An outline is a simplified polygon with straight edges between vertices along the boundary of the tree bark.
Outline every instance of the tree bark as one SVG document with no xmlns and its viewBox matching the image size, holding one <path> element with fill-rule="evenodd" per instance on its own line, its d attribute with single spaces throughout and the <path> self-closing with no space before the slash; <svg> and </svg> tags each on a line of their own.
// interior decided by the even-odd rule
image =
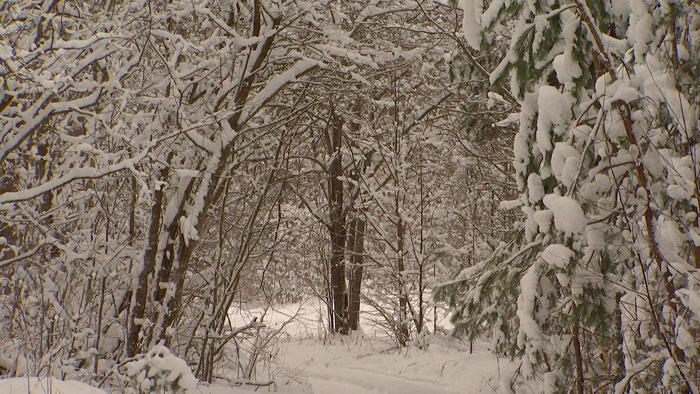
<svg viewBox="0 0 700 394">
<path fill-rule="evenodd" d="M 344 191 L 342 179 L 343 172 L 341 148 L 342 144 L 342 122 L 332 110 L 328 134 L 328 144 L 331 160 L 328 172 L 328 182 L 329 224 L 331 247 L 330 266 L 331 286 L 333 297 L 333 317 L 334 323 L 333 330 L 342 334 L 347 334 L 347 298 L 346 289 L 345 266 L 346 219 L 343 205 L 344 199 Z"/>
<path fill-rule="evenodd" d="M 398 196 L 396 202 L 396 212 L 398 219 L 396 227 L 397 233 L 397 281 L 399 296 L 398 337 L 400 346 L 404 346 L 407 344 L 409 336 L 408 325 L 408 318 L 407 314 L 408 308 L 408 297 L 403 277 L 405 269 L 404 256 L 404 243 L 405 231 L 403 220 L 399 215 L 398 204 Z"/>
<path fill-rule="evenodd" d="M 143 264 L 138 274 L 137 282 L 133 288 L 132 299 L 130 303 L 129 323 L 126 347 L 127 349 L 127 357 L 132 357 L 141 352 L 141 348 L 139 339 L 143 325 L 143 320 L 145 316 L 145 308 L 148 296 L 148 279 L 154 270 L 157 251 L 158 239 L 160 231 L 164 192 L 161 187 L 154 192 L 154 203 L 151 209 L 151 216 L 148 237 L 148 241 L 143 259 Z M 169 167 L 166 166 L 161 170 L 160 179 L 167 179 L 169 172 Z"/>
<path fill-rule="evenodd" d="M 584 385 L 583 364 L 579 331 L 579 323 L 576 319 L 572 328 L 572 338 L 573 346 L 575 354 L 576 374 L 576 385 L 575 389 L 577 394 L 584 394 Z M 575 310 L 575 303 L 574 308 Z"/>
<path fill-rule="evenodd" d="M 349 293 L 349 310 L 348 315 L 349 325 L 351 330 L 358 330 L 359 326 L 360 304 L 360 295 L 363 271 L 364 257 L 364 239 L 365 221 L 356 212 L 349 226 L 350 237 L 348 239 L 348 248 L 351 252 L 350 262 Z"/>
</svg>

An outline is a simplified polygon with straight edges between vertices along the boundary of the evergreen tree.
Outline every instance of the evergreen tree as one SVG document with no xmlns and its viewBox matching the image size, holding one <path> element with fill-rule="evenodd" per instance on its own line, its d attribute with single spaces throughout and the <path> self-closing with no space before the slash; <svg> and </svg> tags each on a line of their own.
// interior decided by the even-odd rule
<svg viewBox="0 0 700 394">
<path fill-rule="evenodd" d="M 507 205 L 520 208 L 526 217 L 489 259 L 460 273 L 454 281 L 441 287 L 438 294 L 452 302 L 456 332 L 476 336 L 488 331 L 495 341 L 495 350 L 521 360 L 520 375 L 527 378 L 540 376 L 542 392 L 650 392 L 656 390 L 698 393 L 698 323 L 700 319 L 700 241 L 698 223 L 699 196 L 698 94 L 700 9 L 687 2 L 665 1 L 517 1 L 463 2 L 466 39 L 475 49 L 486 46 L 498 33 L 512 27 L 510 50 L 489 79 L 495 87 L 510 78 L 511 90 L 521 103 L 520 126 L 514 145 L 514 163 L 520 198 Z"/>
</svg>

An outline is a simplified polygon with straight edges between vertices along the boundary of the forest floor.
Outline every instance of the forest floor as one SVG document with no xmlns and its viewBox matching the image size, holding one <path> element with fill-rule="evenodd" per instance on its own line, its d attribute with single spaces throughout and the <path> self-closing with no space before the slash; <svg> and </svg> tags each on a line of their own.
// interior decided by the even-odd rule
<svg viewBox="0 0 700 394">
<path fill-rule="evenodd" d="M 499 369 L 505 377 L 510 370 L 510 363 L 498 360 L 485 349 L 479 349 L 470 355 L 466 349 L 452 347 L 446 342 L 429 344 L 427 349 L 409 348 L 399 351 L 394 347 L 378 340 L 365 340 L 358 343 L 324 345 L 310 341 L 292 341 L 285 344 L 280 355 L 281 375 L 287 373 L 289 382 L 306 386 L 306 391 L 298 390 L 299 393 L 328 394 L 380 393 L 384 394 L 495 393 L 500 384 Z M 294 384 L 282 388 L 294 389 Z"/>
<path fill-rule="evenodd" d="M 282 328 L 271 344 L 272 353 L 259 363 L 261 372 L 255 378 L 258 383 L 271 382 L 268 386 L 232 386 L 230 382 L 236 380 L 236 371 L 221 374 L 227 379 L 220 379 L 210 385 L 200 383 L 195 394 L 241 394 L 255 392 L 276 392 L 282 394 L 454 394 L 498 393 L 499 386 L 511 376 L 515 365 L 506 360 L 497 358 L 488 349 L 488 343 L 476 343 L 470 355 L 469 344 L 440 335 L 430 335 L 406 348 L 399 350 L 387 335 L 370 320 L 363 321 L 364 333 L 347 337 L 321 335 L 323 329 L 318 327 L 318 307 L 295 304 L 267 312 L 263 317 L 260 310 L 247 311 L 232 317 L 235 323 L 244 322 L 256 316 L 272 328 Z M 0 380 L 0 394 L 50 393 L 103 394 L 112 390 L 100 391 L 77 382 L 45 381 L 29 381 L 25 378 Z"/>
<path fill-rule="evenodd" d="M 381 322 L 372 317 L 371 311 L 363 308 L 362 333 L 348 337 L 323 335 L 323 326 L 319 318 L 321 306 L 309 303 L 286 305 L 274 311 L 268 311 L 262 320 L 272 327 L 279 327 L 284 323 L 283 336 L 275 344 L 276 350 L 269 370 L 276 384 L 263 388 L 258 388 L 257 392 L 277 392 L 287 394 L 452 394 L 496 393 L 502 382 L 507 382 L 515 366 L 506 359 L 498 359 L 488 348 L 490 344 L 483 342 L 475 343 L 471 355 L 469 351 L 469 344 L 443 335 L 429 335 L 400 350 L 382 328 Z M 250 310 L 233 318 L 239 324 L 247 322 L 255 315 L 262 315 L 262 310 Z M 218 383 L 209 387 L 211 394 L 231 393 L 230 388 L 220 387 Z M 448 322 L 444 320 L 439 323 L 447 327 Z"/>
<path fill-rule="evenodd" d="M 317 340 L 285 340 L 280 346 L 278 357 L 273 368 L 275 384 L 268 387 L 258 388 L 256 392 L 276 392 L 286 394 L 457 394 L 497 393 L 502 377 L 508 378 L 514 366 L 506 360 L 499 360 L 481 344 L 470 355 L 467 349 L 450 347 L 447 340 L 430 344 L 427 349 L 408 348 L 401 351 L 381 340 L 364 338 L 357 340 L 336 340 L 331 344 L 325 344 Z M 202 394 L 250 393 L 254 387 L 233 389 L 224 382 L 220 381 L 209 386 L 200 386 Z"/>
</svg>

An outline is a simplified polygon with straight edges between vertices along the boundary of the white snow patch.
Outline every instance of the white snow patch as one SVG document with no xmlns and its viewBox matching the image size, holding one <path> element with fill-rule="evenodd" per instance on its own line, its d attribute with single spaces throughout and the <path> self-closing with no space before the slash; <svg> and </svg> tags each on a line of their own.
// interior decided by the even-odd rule
<svg viewBox="0 0 700 394">
<path fill-rule="evenodd" d="M 200 175 L 200 172 L 196 170 L 186 169 L 182 168 L 184 169 L 175 169 L 174 171 L 176 175 L 177 176 L 181 178 L 189 178 L 196 177 Z M 226 123 L 228 122 L 224 122 L 222 123 Z"/>
<path fill-rule="evenodd" d="M 681 302 L 692 312 L 695 317 L 695 320 L 700 323 L 700 292 L 696 292 L 688 289 L 681 289 L 676 292 L 680 295 Z"/>
<path fill-rule="evenodd" d="M 499 204 L 499 208 L 501 209 L 508 210 L 520 207 L 523 205 L 522 201 L 519 199 L 515 199 L 513 200 L 505 200 L 500 202 Z"/>
<path fill-rule="evenodd" d="M 185 244 L 188 245 L 190 240 L 199 240 L 198 232 L 193 222 L 192 217 L 188 215 L 189 216 L 184 216 L 180 217 L 179 222 L 181 232 L 185 241 Z"/>
<path fill-rule="evenodd" d="M 574 257 L 574 252 L 570 249 L 564 245 L 560 244 L 551 244 L 543 251 L 541 256 L 544 261 L 551 265 L 555 266 L 559 268 L 564 268 L 569 263 L 570 259 Z"/>
<path fill-rule="evenodd" d="M 540 201 L 544 196 L 544 190 L 541 177 L 538 174 L 532 173 L 528 176 L 527 184 L 528 188 L 528 200 L 533 203 Z"/>
<path fill-rule="evenodd" d="M 543 86 L 538 89 L 538 107 L 537 130 L 536 138 L 539 149 L 543 153 L 552 149 L 551 132 L 560 134 L 556 127 L 566 125 L 571 116 L 571 112 L 567 98 L 556 88 L 549 86 Z"/>
<path fill-rule="evenodd" d="M 102 390 L 77 381 L 69 380 L 65 381 L 52 377 L 48 378 L 44 377 L 16 377 L 0 380 L 0 393 L 7 394 L 44 394 L 59 393 L 82 394 L 108 394 Z"/>
<path fill-rule="evenodd" d="M 678 327 L 677 342 L 678 346 L 684 351 L 687 356 L 693 358 L 697 357 L 697 349 L 693 335 L 690 333 L 685 325 L 681 325 Z"/>
<path fill-rule="evenodd" d="M 588 246 L 599 249 L 605 247 L 605 234 L 604 229 L 605 225 L 600 223 L 588 225 L 586 231 L 586 235 Z"/>
<path fill-rule="evenodd" d="M 481 0 L 461 0 L 461 4 L 463 12 L 463 20 L 462 29 L 467 41 L 472 48 L 477 50 L 480 48 L 481 40 L 481 15 L 483 11 L 483 5 Z"/>
<path fill-rule="evenodd" d="M 543 201 L 546 207 L 553 211 L 555 227 L 562 232 L 579 234 L 584 232 L 586 227 L 586 218 L 579 204 L 572 198 L 565 196 L 561 196 L 554 194 L 549 194 L 544 197 Z"/>
<path fill-rule="evenodd" d="M 518 336 L 518 344 L 522 346 L 525 344 L 526 336 L 536 343 L 541 339 L 541 333 L 539 329 L 539 325 L 533 317 L 535 305 L 535 301 L 537 297 L 539 281 L 539 276 L 537 272 L 538 265 L 534 263 L 522 277 L 520 282 L 521 292 L 517 301 L 517 314 L 520 324 L 520 332 Z"/>
<path fill-rule="evenodd" d="M 658 219 L 657 225 L 658 231 L 655 232 L 656 241 L 664 259 L 673 264 L 678 264 L 679 268 L 685 265 L 686 261 L 679 256 L 678 252 L 687 241 L 687 237 L 680 233 L 677 225 L 671 220 L 661 215 Z"/>
<path fill-rule="evenodd" d="M 552 210 L 545 209 L 547 210 L 540 210 L 533 213 L 533 218 L 538 225 L 539 231 L 543 233 L 547 233 L 550 229 L 553 216 Z"/>
<path fill-rule="evenodd" d="M 340 393 L 421 394 L 445 394 L 491 392 L 501 379 L 509 380 L 515 368 L 515 364 L 497 357 L 488 350 L 490 344 L 483 342 L 474 342 L 474 354 L 468 354 L 468 344 L 437 335 L 428 335 L 416 340 L 423 345 L 423 350 L 413 346 L 397 351 L 392 341 L 383 333 L 381 328 L 372 324 L 371 308 L 362 304 L 360 325 L 362 330 L 349 336 L 330 336 L 325 330 L 325 305 L 317 300 L 283 305 L 267 310 L 259 308 L 244 311 L 232 309 L 230 313 L 234 325 L 245 325 L 253 316 L 273 329 L 280 328 L 284 323 L 283 332 L 289 336 L 278 341 L 279 351 L 275 362 L 277 392 L 287 394 L 336 394 Z M 202 390 L 205 394 L 231 393 L 222 389 L 218 391 Z M 440 321 L 438 325 L 444 325 L 447 321 Z"/>
<path fill-rule="evenodd" d="M 552 172 L 557 180 L 563 184 L 568 188 L 571 186 L 577 175 L 580 159 L 580 155 L 576 149 L 564 142 L 557 142 L 555 145 L 551 160 L 551 164 Z"/>
<path fill-rule="evenodd" d="M 164 346 L 156 346 L 147 353 L 136 360 L 126 364 L 127 374 L 133 377 L 142 392 L 152 392 L 150 390 L 170 387 L 175 384 L 186 392 L 195 391 L 198 382 L 185 361 L 170 353 L 169 349 Z"/>
</svg>

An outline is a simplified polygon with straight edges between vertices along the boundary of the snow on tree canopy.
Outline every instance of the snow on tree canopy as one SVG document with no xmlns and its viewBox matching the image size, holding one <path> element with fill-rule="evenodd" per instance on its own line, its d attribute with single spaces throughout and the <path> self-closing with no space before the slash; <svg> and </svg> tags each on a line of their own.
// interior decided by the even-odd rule
<svg viewBox="0 0 700 394">
<path fill-rule="evenodd" d="M 575 255 L 573 251 L 564 245 L 560 244 L 552 244 L 548 245 L 542 253 L 542 259 L 549 264 L 556 267 L 560 268 L 564 268 Z"/>
<path fill-rule="evenodd" d="M 480 48 L 481 40 L 481 16 L 483 9 L 482 0 L 462 0 L 460 1 L 463 12 L 463 17 L 462 30 L 468 43 L 472 48 L 477 50 Z"/>
<path fill-rule="evenodd" d="M 577 174 L 580 155 L 577 150 L 568 144 L 563 142 L 557 142 L 552 153 L 551 164 L 552 172 L 556 178 L 556 179 L 569 188 L 575 180 Z"/>
<path fill-rule="evenodd" d="M 571 110 L 569 104 L 569 100 L 556 88 L 549 86 L 542 86 L 538 91 L 538 99 L 537 136 L 537 144 L 541 152 L 546 152 L 552 149 L 551 133 L 552 129 L 556 134 L 560 135 L 565 131 L 564 129 L 571 115 Z"/>
<path fill-rule="evenodd" d="M 561 196 L 554 194 L 549 194 L 544 197 L 543 201 L 546 207 L 552 211 L 554 216 L 554 223 L 557 229 L 565 233 L 574 233 L 579 234 L 583 233 L 586 227 L 586 218 L 579 204 L 573 198 L 566 196 Z"/>
<path fill-rule="evenodd" d="M 533 203 L 540 201 L 545 195 L 541 177 L 537 174 L 533 173 L 528 176 L 527 184 L 528 190 L 528 200 Z"/>
<path fill-rule="evenodd" d="M 481 274 L 492 280 L 492 286 L 480 286 L 480 302 L 466 302 L 469 313 L 488 317 L 479 321 L 493 337 L 502 338 L 498 348 L 523 362 L 522 379 L 535 377 L 545 381 L 540 392 L 599 392 L 638 393 L 657 392 L 700 393 L 700 361 L 697 357 L 700 313 L 700 147 L 698 142 L 700 101 L 700 10 L 694 2 L 631 0 L 575 0 L 565 3 L 545 0 L 490 1 L 482 17 L 482 48 L 487 46 L 506 29 L 510 42 L 509 51 L 492 71 L 489 80 L 493 85 L 504 84 L 507 78 L 521 108 L 520 125 L 514 140 L 514 167 L 524 217 L 504 245 L 481 264 Z M 466 294 L 474 283 L 465 280 Z M 515 309 L 507 302 L 518 299 Z M 508 389 L 518 392 L 516 384 Z"/>
</svg>

